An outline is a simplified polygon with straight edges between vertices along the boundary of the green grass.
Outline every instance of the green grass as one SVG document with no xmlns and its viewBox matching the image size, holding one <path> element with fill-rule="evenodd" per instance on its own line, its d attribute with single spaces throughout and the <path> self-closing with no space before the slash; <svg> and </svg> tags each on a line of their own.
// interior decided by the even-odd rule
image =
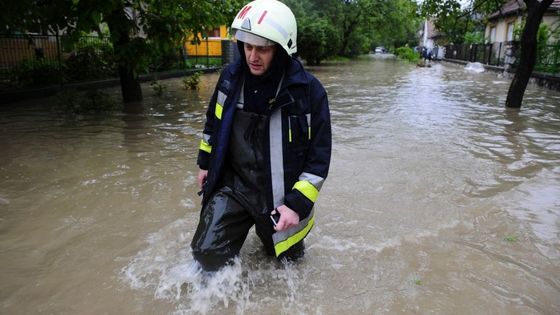
<svg viewBox="0 0 560 315">
<path fill-rule="evenodd" d="M 518 236 L 512 235 L 506 235 L 508 236 L 504 237 L 504 241 L 508 242 L 509 243 L 514 243 L 518 241 L 519 240 Z"/>
<path fill-rule="evenodd" d="M 339 55 L 330 57 L 326 60 L 323 62 L 336 62 L 334 63 L 349 62 L 350 60 L 350 58 L 342 56 L 337 56 Z"/>
</svg>

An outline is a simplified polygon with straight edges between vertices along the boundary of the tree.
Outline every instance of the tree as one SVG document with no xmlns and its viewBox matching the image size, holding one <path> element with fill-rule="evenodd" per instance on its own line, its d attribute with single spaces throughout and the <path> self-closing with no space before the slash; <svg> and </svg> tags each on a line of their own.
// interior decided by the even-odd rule
<svg viewBox="0 0 560 315">
<path fill-rule="evenodd" d="M 416 46 L 418 42 L 418 32 L 421 22 L 421 20 L 418 14 L 418 5 L 415 1 L 405 0 L 394 0 L 387 3 L 391 7 L 386 8 L 382 19 L 375 30 L 373 37 L 377 45 L 375 46 L 392 46 L 395 48 L 404 46 L 408 44 L 410 46 Z"/>
<path fill-rule="evenodd" d="M 468 33 L 469 23 L 470 11 L 462 8 L 459 1 L 451 0 L 440 1 L 434 0 L 427 0 L 422 3 L 421 11 L 424 16 L 431 17 L 436 17 L 434 21 L 434 26 L 440 31 L 444 32 L 446 36 L 446 40 L 457 45 L 463 43 L 463 34 Z"/>
<path fill-rule="evenodd" d="M 395 0 L 391 1 L 379 0 L 283 0 L 294 12 L 298 22 L 298 52 L 308 63 L 318 64 L 323 60 L 336 55 L 353 56 L 367 52 L 372 48 L 373 44 L 389 46 L 391 44 L 415 41 L 415 35 L 419 22 L 416 2 L 412 0 Z"/>
<path fill-rule="evenodd" d="M 519 63 L 509 88 L 506 100 L 506 107 L 515 108 L 520 108 L 522 104 L 523 96 L 530 78 L 535 66 L 537 54 L 537 36 L 540 24 L 544 14 L 554 0 L 544 0 L 540 1 L 534 0 L 524 0 L 527 7 L 527 15 L 525 25 L 521 38 L 521 51 Z"/>
<path fill-rule="evenodd" d="M 107 25 L 115 52 L 124 102 L 138 101 L 143 98 L 138 77 L 139 67 L 145 59 L 156 52 L 164 53 L 181 45 L 189 34 L 204 34 L 207 27 L 214 27 L 224 23 L 229 23 L 244 1 L 238 0 L 111 0 L 90 1 L 82 0 L 56 0 L 52 1 L 34 0 L 9 1 L 1 7 L 0 22 L 6 32 L 38 30 L 44 33 L 49 32 L 58 33 L 62 30 L 77 40 L 80 33 L 100 32 L 100 25 Z"/>
<path fill-rule="evenodd" d="M 298 29 L 298 45 L 299 55 L 306 60 L 311 65 L 319 65 L 321 61 L 333 55 L 334 52 L 338 51 L 340 44 L 340 39 L 335 27 L 329 23 L 328 19 L 316 17 L 318 18 L 307 20 L 307 17 Z"/>
<path fill-rule="evenodd" d="M 376 0 L 343 0 L 339 10 L 342 43 L 339 54 L 348 56 L 352 56 L 363 53 L 370 49 L 374 41 L 381 39 L 395 43 L 402 42 L 407 42 L 409 38 L 414 38 L 420 21 L 416 15 L 417 4 L 410 0 L 396 0 L 392 1 Z"/>
<path fill-rule="evenodd" d="M 524 0 L 527 8 L 527 14 L 520 42 L 521 52 L 519 63 L 509 88 L 505 106 L 513 108 L 520 108 L 522 104 L 522 100 L 529 80 L 535 66 L 537 51 L 537 33 L 544 14 L 553 2 L 553 0 Z M 455 19 L 465 16 L 472 16 L 476 14 L 487 14 L 499 10 L 506 0 L 471 0 L 466 9 L 460 9 L 460 1 L 456 0 L 425 0 L 422 5 L 422 13 L 426 16 L 430 16 L 434 17 L 438 20 L 447 21 L 451 15 Z M 447 24 L 441 23 L 435 25 L 442 31 L 448 33 Z"/>
</svg>

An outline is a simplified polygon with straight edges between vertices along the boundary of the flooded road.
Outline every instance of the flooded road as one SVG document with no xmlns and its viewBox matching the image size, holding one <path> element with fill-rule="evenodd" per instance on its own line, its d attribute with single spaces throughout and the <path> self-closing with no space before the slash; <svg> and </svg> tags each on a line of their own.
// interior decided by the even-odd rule
<svg viewBox="0 0 560 315">
<path fill-rule="evenodd" d="M 521 111 L 503 109 L 509 82 L 493 73 L 469 73 L 459 66 L 445 63 L 425 68 L 391 60 L 363 60 L 311 69 L 328 90 L 333 124 L 333 151 L 331 171 L 316 205 L 316 225 L 307 239 L 308 254 L 300 264 L 284 266 L 266 257 L 255 234 L 250 233 L 237 264 L 206 282 L 193 267 L 189 244 L 198 220 L 199 208 L 196 184 L 196 157 L 206 106 L 218 74 L 205 75 L 198 93 L 183 90 L 179 79 L 161 81 L 168 89 L 161 99 L 146 85 L 143 113 L 67 119 L 56 116 L 40 101 L 0 110 L 0 314 L 448 314 L 560 314 L 560 93 L 532 86 L 528 88 Z"/>
</svg>

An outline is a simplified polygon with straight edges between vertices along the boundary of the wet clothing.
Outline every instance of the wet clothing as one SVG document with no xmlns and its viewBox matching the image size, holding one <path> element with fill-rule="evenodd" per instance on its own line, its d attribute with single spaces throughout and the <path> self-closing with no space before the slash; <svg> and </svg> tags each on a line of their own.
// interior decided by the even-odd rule
<svg viewBox="0 0 560 315">
<path fill-rule="evenodd" d="M 302 64 L 291 58 L 288 67 L 282 69 L 280 81 L 273 74 L 259 78 L 251 78 L 242 59 L 238 62 L 227 67 L 222 73 L 209 106 L 197 163 L 201 169 L 209 170 L 203 190 L 203 207 L 199 224 L 191 245 L 194 257 L 207 269 L 214 269 L 238 254 L 250 227 L 255 224 L 257 233 L 268 253 L 273 253 L 277 256 L 300 256 L 303 252 L 303 240 L 313 225 L 313 207 L 329 169 L 331 149 L 331 136 L 330 117 L 326 92 L 318 80 L 304 70 Z M 301 222 L 296 226 L 281 232 L 275 232 L 269 216 L 271 211 L 284 204 L 297 212 Z"/>
<path fill-rule="evenodd" d="M 255 224 L 257 234 L 269 255 L 274 255 L 273 237 L 274 231 L 272 226 L 263 191 L 264 178 L 263 166 L 264 160 L 262 142 L 265 132 L 265 116 L 238 109 L 235 115 L 228 153 L 227 164 L 221 186 L 204 206 L 196 233 L 192 244 L 194 256 L 206 270 L 215 270 L 224 265 L 238 254 L 247 236 L 249 229 Z M 300 245 L 291 249 L 283 255 L 291 260 L 303 255 L 303 239 Z"/>
</svg>

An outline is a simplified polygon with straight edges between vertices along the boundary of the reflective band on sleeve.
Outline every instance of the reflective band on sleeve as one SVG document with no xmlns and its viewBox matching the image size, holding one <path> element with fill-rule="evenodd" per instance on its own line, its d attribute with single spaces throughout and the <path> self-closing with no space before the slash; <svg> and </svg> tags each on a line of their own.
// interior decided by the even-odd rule
<svg viewBox="0 0 560 315">
<path fill-rule="evenodd" d="M 302 193 L 305 197 L 314 203 L 317 199 L 319 194 L 319 192 L 316 187 L 312 185 L 309 181 L 305 180 L 303 181 L 299 181 L 294 184 L 293 189 L 295 189 Z"/>
<path fill-rule="evenodd" d="M 317 190 L 321 190 L 323 184 L 325 180 L 324 178 L 310 173 L 304 172 L 299 176 L 299 181 L 307 181 L 311 183 Z"/>
<path fill-rule="evenodd" d="M 288 142 L 292 143 L 292 136 L 291 123 L 291 119 L 289 115 L 288 118 Z"/>
<path fill-rule="evenodd" d="M 223 118 L 222 117 L 223 108 L 223 104 L 225 104 L 227 97 L 227 95 L 221 91 L 218 91 L 217 100 L 215 110 L 215 116 L 219 119 Z"/>
<path fill-rule="evenodd" d="M 285 231 L 277 232 L 273 234 L 273 238 L 275 253 L 277 257 L 294 245 L 296 244 L 305 238 L 313 226 L 314 224 L 314 215 L 315 214 L 311 213 L 308 218 L 302 221 L 296 226 Z"/>
<path fill-rule="evenodd" d="M 201 139 L 199 149 L 208 153 L 211 153 L 212 147 L 212 146 L 205 141 Z"/>
<path fill-rule="evenodd" d="M 221 119 L 223 110 L 223 106 L 221 104 L 217 103 L 216 102 L 215 111 L 215 116 L 219 119 Z"/>
</svg>

